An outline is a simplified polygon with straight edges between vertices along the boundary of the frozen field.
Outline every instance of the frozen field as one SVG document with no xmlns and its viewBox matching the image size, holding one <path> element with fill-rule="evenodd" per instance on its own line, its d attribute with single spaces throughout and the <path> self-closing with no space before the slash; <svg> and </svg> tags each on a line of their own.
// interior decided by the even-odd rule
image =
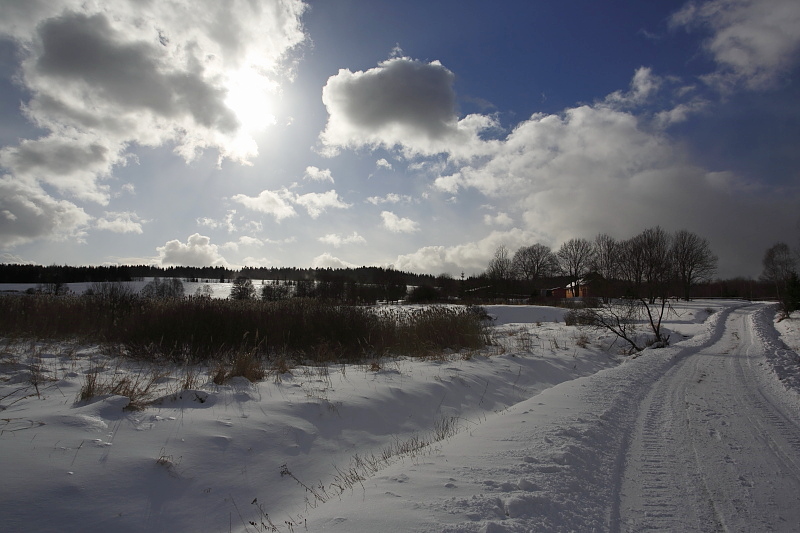
<svg viewBox="0 0 800 533">
<path fill-rule="evenodd" d="M 494 320 L 494 345 L 480 351 L 444 354 L 435 360 L 386 359 L 363 365 L 301 366 L 254 384 L 240 378 L 220 387 L 210 382 L 205 368 L 165 368 L 153 403 L 141 411 L 123 410 L 129 400 L 116 395 L 75 402 L 91 367 L 104 365 L 100 377 L 143 375 L 153 370 L 103 354 L 97 347 L 3 342 L 0 372 L 0 528 L 4 531 L 444 531 L 459 532 L 711 530 L 793 531 L 800 521 L 800 435 L 797 350 L 800 339 L 797 316 L 773 326 L 773 308 L 744 302 L 702 301 L 679 304 L 667 323 L 673 345 L 628 358 L 607 334 L 564 325 L 562 309 L 527 306 L 488 306 Z M 192 388 L 181 387 L 189 376 Z"/>
</svg>

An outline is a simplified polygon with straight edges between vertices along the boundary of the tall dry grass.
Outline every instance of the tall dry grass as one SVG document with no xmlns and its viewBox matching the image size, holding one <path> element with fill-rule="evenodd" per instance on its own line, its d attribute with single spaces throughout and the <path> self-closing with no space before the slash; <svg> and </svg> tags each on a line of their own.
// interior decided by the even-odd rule
<svg viewBox="0 0 800 533">
<path fill-rule="evenodd" d="M 74 339 L 90 342 L 116 345 L 129 355 L 148 359 L 163 358 L 175 360 L 210 361 L 225 358 L 234 359 L 236 353 L 247 352 L 262 357 L 290 355 L 299 359 L 320 363 L 331 361 L 361 361 L 383 355 L 427 356 L 444 350 L 477 349 L 490 343 L 486 327 L 479 316 L 458 306 L 378 309 L 372 307 L 344 305 L 313 299 L 299 298 L 277 301 L 243 301 L 190 298 L 167 300 L 144 299 L 132 294 L 53 296 L 46 295 L 0 296 L 0 335 L 9 338 Z"/>
</svg>

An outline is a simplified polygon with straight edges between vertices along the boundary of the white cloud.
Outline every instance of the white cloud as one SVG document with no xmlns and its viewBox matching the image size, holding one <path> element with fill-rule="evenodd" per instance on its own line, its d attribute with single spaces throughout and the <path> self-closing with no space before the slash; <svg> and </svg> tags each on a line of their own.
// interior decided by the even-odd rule
<svg viewBox="0 0 800 533">
<path fill-rule="evenodd" d="M 357 265 L 345 261 L 334 256 L 327 252 L 326 252 L 312 259 L 311 268 L 330 268 L 334 269 L 343 268 L 355 268 Z"/>
<path fill-rule="evenodd" d="M 161 265 L 199 266 L 229 266 L 225 258 L 220 255 L 218 246 L 210 243 L 210 238 L 196 233 L 188 237 L 186 245 L 177 239 L 169 241 L 162 247 L 157 247 L 159 261 Z"/>
<path fill-rule="evenodd" d="M 4 174 L 0 179 L 0 246 L 9 247 L 44 238 L 60 240 L 68 238 L 82 240 L 86 229 L 92 218 L 81 208 L 66 200 L 57 200 L 48 195 L 39 185 L 30 182 L 19 180 Z"/>
<path fill-rule="evenodd" d="M 208 227 L 213 229 L 220 228 L 224 228 L 229 232 L 233 232 L 237 231 L 237 227 L 234 218 L 236 214 L 236 210 L 230 210 L 228 212 L 223 220 L 217 220 L 207 217 L 200 217 L 196 219 L 197 225 Z"/>
<path fill-rule="evenodd" d="M 485 153 L 493 143 L 480 140 L 479 133 L 483 130 L 497 126 L 495 120 L 488 116 L 472 115 L 459 119 L 456 113 L 456 97 L 453 88 L 454 74 L 437 61 L 426 63 L 403 57 L 395 57 L 380 63 L 378 67 L 365 71 L 354 72 L 344 69 L 329 79 L 323 90 L 323 101 L 329 114 L 327 125 L 320 137 L 326 155 L 334 155 L 342 148 L 357 148 L 362 146 L 391 148 L 399 147 L 408 155 L 445 153 L 458 158 L 467 158 Z"/>
<path fill-rule="evenodd" d="M 104 217 L 97 219 L 95 226 L 97 229 L 110 231 L 117 233 L 132 233 L 143 234 L 142 225 L 144 221 L 133 212 L 106 212 Z"/>
<path fill-rule="evenodd" d="M 672 17 L 671 24 L 675 27 L 685 27 L 691 29 L 699 26 L 709 28 L 713 35 L 704 43 L 704 48 L 718 64 L 719 70 L 707 79 L 725 88 L 730 88 L 732 84 L 741 83 L 752 89 L 762 89 L 772 87 L 789 68 L 797 63 L 800 46 L 800 4 L 795 0 L 712 0 L 708 1 L 691 1 Z"/>
<path fill-rule="evenodd" d="M 384 157 L 376 161 L 376 166 L 377 168 L 381 168 L 389 170 L 392 170 L 393 168 L 392 164 L 387 160 Z"/>
<path fill-rule="evenodd" d="M 282 219 L 296 216 L 297 214 L 294 208 L 291 204 L 294 200 L 294 195 L 286 187 L 276 191 L 263 190 L 257 197 L 250 197 L 243 194 L 238 194 L 232 197 L 232 200 L 240 203 L 249 209 L 274 216 L 279 223 Z"/>
<path fill-rule="evenodd" d="M 34 262 L 28 261 L 19 256 L 6 252 L 2 252 L 4 253 L 0 253 L 0 263 L 9 264 L 35 264 Z"/>
<path fill-rule="evenodd" d="M 326 169 L 322 170 L 315 166 L 308 166 L 305 171 L 304 177 L 316 181 L 328 181 L 334 184 L 334 180 L 331 173 L 330 169 Z"/>
<path fill-rule="evenodd" d="M 474 242 L 470 242 L 452 246 L 429 246 L 421 248 L 412 253 L 398 256 L 394 263 L 395 267 L 400 270 L 432 274 L 446 272 L 457 274 L 463 270 L 470 274 L 483 272 L 486 268 L 496 249 L 502 245 L 513 251 L 521 247 L 540 240 L 538 235 L 516 228 L 505 231 L 495 231 L 484 238 Z"/>
<path fill-rule="evenodd" d="M 467 166 L 435 183 L 438 188 L 449 191 L 472 188 L 489 197 L 504 210 L 521 212 L 526 229 L 536 232 L 551 242 L 561 242 L 571 237 L 592 237 L 602 231 L 623 239 L 657 224 L 673 231 L 684 228 L 698 233 L 709 239 L 723 262 L 734 272 L 750 263 L 744 256 L 757 256 L 764 251 L 758 235 L 781 234 L 779 228 L 792 218 L 792 204 L 799 202 L 796 194 L 776 195 L 729 172 L 712 172 L 695 164 L 687 150 L 659 128 L 660 117 L 652 121 L 603 103 L 572 108 L 556 115 L 537 114 L 519 124 L 502 142 L 494 155 L 481 165 Z"/>
<path fill-rule="evenodd" d="M 513 225 L 513 220 L 506 212 L 501 212 L 494 216 L 488 214 L 484 215 L 484 223 L 487 225 L 510 226 Z"/>
<path fill-rule="evenodd" d="M 347 209 L 352 206 L 344 202 L 333 189 L 324 193 L 295 194 L 285 188 L 275 191 L 264 190 L 256 197 L 251 197 L 241 194 L 235 195 L 231 199 L 242 204 L 255 211 L 273 215 L 277 221 L 298 215 L 292 205 L 298 205 L 304 207 L 312 218 L 317 218 L 328 209 Z"/>
<path fill-rule="evenodd" d="M 311 217 L 315 219 L 328 209 L 348 209 L 353 205 L 345 203 L 338 195 L 335 190 L 331 190 L 324 193 L 309 193 L 302 195 L 296 195 L 293 200 L 298 205 L 305 207 Z"/>
<path fill-rule="evenodd" d="M 436 178 L 433 184 L 433 187 L 439 190 L 453 194 L 457 192 L 462 182 L 462 177 L 460 173 L 456 172 L 456 173 L 444 176 L 440 176 Z"/>
<path fill-rule="evenodd" d="M 98 178 L 109 176 L 113 165 L 123 162 L 123 158 L 119 156 L 120 146 L 113 146 L 91 134 L 74 134 L 68 135 L 52 135 L 36 140 L 22 140 L 19 145 L 0 149 L 0 165 L 12 171 L 15 178 L 32 182 L 43 182 L 56 188 L 59 192 L 83 200 L 91 201 L 104 205 L 108 204 L 110 196 L 108 186 L 97 182 Z"/>
<path fill-rule="evenodd" d="M 246 246 L 260 246 L 264 243 L 259 239 L 254 237 L 246 236 L 241 236 L 238 240 L 239 244 Z"/>
<path fill-rule="evenodd" d="M 383 225 L 385 228 L 394 233 L 414 233 L 420 230 L 417 222 L 407 218 L 402 218 L 389 211 L 383 211 L 381 214 Z"/>
<path fill-rule="evenodd" d="M 242 266 L 257 267 L 271 267 L 274 263 L 273 261 L 267 258 L 258 258 L 249 256 L 242 259 Z"/>
<path fill-rule="evenodd" d="M 377 196 L 369 197 L 365 201 L 374 205 L 390 204 L 405 203 L 410 203 L 414 200 L 411 196 L 407 195 L 401 195 L 394 193 L 390 193 L 382 197 Z"/>
<path fill-rule="evenodd" d="M 60 194 L 106 205 L 111 197 L 108 185 L 101 182 L 117 167 L 126 163 L 130 146 L 170 146 L 187 161 L 212 148 L 221 158 L 247 164 L 258 152 L 249 124 L 251 117 L 262 123 L 269 118 L 264 102 L 276 98 L 281 83 L 291 78 L 285 61 L 294 47 L 305 40 L 300 18 L 306 6 L 299 0 L 275 0 L 268 5 L 248 0 L 180 2 L 84 2 L 80 0 L 54 0 L 46 2 L 5 3 L 0 21 L 0 37 L 14 41 L 21 61 L 17 80 L 31 97 L 22 106 L 31 123 L 49 133 L 37 139 L 26 139 L 0 150 L 0 163 L 17 180 L 52 186 Z M 19 234 L 8 239 L 23 241 L 47 236 L 46 224 L 29 231 L 19 226 Z M 41 209 L 55 208 L 52 218 L 63 217 L 66 205 L 54 200 L 38 204 Z M 240 94 L 242 76 L 249 76 L 248 94 Z M 122 189 L 133 193 L 133 184 Z"/>
<path fill-rule="evenodd" d="M 249 247 L 257 246 L 261 246 L 265 243 L 259 239 L 253 237 L 247 236 L 242 236 L 236 241 L 231 241 L 227 242 L 220 247 L 224 249 L 229 249 L 235 251 L 239 251 L 240 246 Z"/>
<path fill-rule="evenodd" d="M 337 248 L 343 245 L 350 244 L 365 244 L 366 240 L 357 232 L 353 232 L 351 235 L 345 236 L 337 234 L 328 234 L 318 239 L 321 242 L 332 245 Z"/>
<path fill-rule="evenodd" d="M 262 241 L 266 244 L 280 245 L 287 244 L 297 242 L 297 238 L 293 236 L 282 239 L 271 239 L 267 238 Z"/>
<path fill-rule="evenodd" d="M 645 67 L 640 67 L 635 73 L 630 83 L 629 92 L 617 91 L 607 96 L 605 100 L 610 105 L 622 107 L 630 107 L 642 105 L 659 89 L 662 84 L 662 80 L 657 76 L 652 73 L 652 69 Z"/>
</svg>

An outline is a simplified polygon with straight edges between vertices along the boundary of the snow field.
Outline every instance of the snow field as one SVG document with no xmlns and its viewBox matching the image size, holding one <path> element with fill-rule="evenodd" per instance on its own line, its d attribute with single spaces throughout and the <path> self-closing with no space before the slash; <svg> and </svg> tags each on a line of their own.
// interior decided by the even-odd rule
<svg viewBox="0 0 800 533">
<path fill-rule="evenodd" d="M 96 347 L 5 345 L 0 376 L 0 468 L 5 480 L 0 487 L 0 525 L 4 531 L 267 531 L 274 525 L 279 531 L 466 531 L 605 530 L 615 521 L 614 492 L 625 459 L 620 455 L 630 414 L 647 389 L 679 357 L 714 340 L 715 328 L 736 302 L 683 303 L 667 325 L 683 342 L 664 350 L 650 350 L 636 359 L 622 358 L 607 335 L 563 325 L 563 309 L 522 306 L 488 306 L 495 319 L 493 345 L 481 351 L 442 355 L 438 360 L 382 359 L 374 369 L 371 365 L 300 367 L 255 384 L 239 378 L 219 387 L 203 380 L 190 390 L 181 390 L 183 369 L 176 368 L 158 382 L 160 400 L 141 411 L 124 411 L 128 398 L 113 395 L 78 403 L 74 401 L 91 366 L 105 360 L 104 376 L 138 372 L 137 364 L 104 357 Z M 39 397 L 31 383 L 31 348 L 39 351 Z"/>
</svg>

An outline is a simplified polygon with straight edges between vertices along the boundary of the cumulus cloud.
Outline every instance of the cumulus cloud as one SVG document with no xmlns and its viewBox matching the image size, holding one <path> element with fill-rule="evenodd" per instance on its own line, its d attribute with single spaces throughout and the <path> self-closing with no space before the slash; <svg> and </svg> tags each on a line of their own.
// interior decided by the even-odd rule
<svg viewBox="0 0 800 533">
<path fill-rule="evenodd" d="M 7 264 L 36 264 L 26 260 L 21 257 L 7 252 L 2 252 L 4 253 L 0 253 L 0 262 Z"/>
<path fill-rule="evenodd" d="M 37 184 L 15 179 L 5 174 L 0 179 L 0 245 L 9 247 L 44 238 L 62 240 L 68 238 L 81 240 L 92 218 L 81 208 L 66 200 L 56 200 L 49 195 Z"/>
<path fill-rule="evenodd" d="M 161 265 L 170 265 L 193 266 L 201 267 L 204 266 L 229 266 L 224 257 L 220 255 L 218 246 L 211 243 L 209 237 L 196 233 L 188 237 L 185 244 L 176 239 L 168 241 L 163 247 L 157 247 L 159 261 Z"/>
<path fill-rule="evenodd" d="M 334 184 L 334 180 L 331 173 L 330 169 L 320 169 L 315 166 L 308 166 L 305 171 L 304 178 L 316 181 L 328 181 Z"/>
<path fill-rule="evenodd" d="M 348 209 L 352 205 L 344 202 L 334 190 L 321 193 L 296 194 L 285 188 L 275 191 L 264 190 L 257 197 L 250 197 L 243 194 L 234 195 L 231 199 L 242 204 L 252 210 L 274 216 L 277 221 L 298 215 L 293 205 L 297 205 L 305 208 L 311 218 L 317 218 L 328 209 Z"/>
<path fill-rule="evenodd" d="M 488 214 L 484 215 L 484 223 L 487 225 L 510 226 L 513 225 L 513 220 L 506 212 L 501 212 L 496 215 L 492 215 Z"/>
<path fill-rule="evenodd" d="M 505 231 L 494 231 L 482 239 L 453 246 L 429 246 L 421 248 L 414 252 L 398 256 L 394 263 L 395 267 L 400 270 L 432 274 L 437 274 L 442 272 L 457 273 L 463 269 L 469 273 L 480 273 L 487 268 L 489 260 L 499 246 L 505 246 L 510 250 L 515 250 L 521 247 L 540 240 L 538 234 L 516 228 Z"/>
<path fill-rule="evenodd" d="M 644 67 L 640 67 L 635 73 L 631 81 L 629 91 L 616 91 L 605 98 L 606 103 L 616 106 L 623 107 L 632 107 L 644 104 L 658 90 L 662 83 L 661 78 L 655 75 L 650 68 Z"/>
<path fill-rule="evenodd" d="M 377 168 L 381 168 L 389 170 L 392 170 L 393 168 L 392 164 L 387 160 L 384 157 L 376 161 L 376 166 Z"/>
<path fill-rule="evenodd" d="M 312 268 L 330 268 L 334 269 L 349 268 L 356 268 L 357 265 L 347 262 L 334 256 L 327 252 L 326 252 L 314 258 L 311 265 Z"/>
<path fill-rule="evenodd" d="M 345 203 L 338 195 L 335 190 L 331 190 L 324 193 L 309 193 L 302 195 L 297 195 L 292 199 L 296 204 L 305 207 L 309 215 L 315 219 L 328 209 L 348 209 L 353 205 Z"/>
<path fill-rule="evenodd" d="M 230 241 L 225 243 L 221 247 L 225 249 L 229 249 L 235 251 L 239 251 L 240 246 L 247 247 L 261 246 L 265 243 L 263 241 L 257 238 L 249 236 L 242 236 L 236 241 Z"/>
<path fill-rule="evenodd" d="M 197 225 L 208 227 L 213 229 L 218 228 L 224 228 L 229 232 L 233 232 L 237 231 L 237 226 L 234 218 L 236 215 L 236 210 L 229 210 L 223 220 L 217 220 L 207 217 L 200 217 L 196 219 Z"/>
<path fill-rule="evenodd" d="M 110 231 L 116 233 L 132 233 L 143 234 L 142 224 L 144 221 L 133 212 L 106 212 L 104 217 L 97 219 L 95 226 L 97 229 Z"/>
<path fill-rule="evenodd" d="M 381 214 L 383 227 L 394 233 L 414 233 L 420 230 L 418 223 L 408 218 L 402 218 L 389 211 L 383 211 Z"/>
<path fill-rule="evenodd" d="M 232 200 L 240 203 L 251 210 L 271 215 L 279 222 L 283 219 L 296 216 L 297 214 L 292 204 L 294 197 L 293 193 L 285 188 L 275 191 L 264 190 L 257 197 L 250 197 L 243 194 L 238 194 L 232 197 Z"/>
<path fill-rule="evenodd" d="M 689 2 L 671 18 L 671 24 L 675 27 L 710 29 L 711 35 L 704 44 L 704 48 L 717 63 L 720 69 L 708 78 L 712 82 L 729 89 L 732 84 L 741 83 L 752 89 L 762 89 L 772 87 L 788 69 L 796 63 L 800 46 L 800 4 L 795 0 L 711 0 Z"/>
<path fill-rule="evenodd" d="M 0 164 L 17 180 L 51 186 L 59 194 L 105 205 L 111 200 L 108 186 L 101 181 L 128 160 L 130 146 L 170 146 L 188 162 L 207 149 L 215 149 L 221 158 L 246 163 L 258 153 L 251 124 L 270 122 L 265 102 L 273 97 L 290 74 L 284 65 L 290 51 L 305 39 L 300 18 L 306 6 L 299 0 L 275 0 L 269 4 L 237 0 L 221 4 L 212 0 L 193 2 L 84 2 L 80 0 L 55 0 L 47 2 L 4 3 L 0 37 L 14 41 L 21 61 L 17 79 L 30 97 L 22 106 L 28 119 L 47 134 L 0 149 Z M 51 206 L 61 210 L 51 216 L 62 217 L 66 205 L 52 197 L 45 201 L 39 188 L 29 200 L 43 209 Z M 33 231 L 20 230 L 19 240 L 29 240 L 31 235 L 47 236 L 40 224 Z"/>
<path fill-rule="evenodd" d="M 796 193 L 778 196 L 730 172 L 714 172 L 697 165 L 683 146 L 646 119 L 605 103 L 568 109 L 558 115 L 537 114 L 516 126 L 485 164 L 461 167 L 459 171 L 437 180 L 433 186 L 451 193 L 464 188 L 476 189 L 507 209 L 521 212 L 526 229 L 538 232 L 556 244 L 572 237 L 592 237 L 602 231 L 623 239 L 657 223 L 670 230 L 685 228 L 699 233 L 715 243 L 717 253 L 733 272 L 752 262 L 742 258 L 743 253 L 758 256 L 763 246 L 757 235 L 773 234 L 791 216 L 792 204 L 798 201 Z M 730 234 L 738 235 L 734 243 Z"/>
<path fill-rule="evenodd" d="M 454 74 L 437 61 L 427 63 L 404 57 L 395 57 L 380 63 L 378 67 L 365 71 L 354 72 L 344 69 L 330 78 L 323 89 L 323 100 L 329 115 L 326 127 L 320 136 L 324 153 L 334 155 L 342 148 L 356 148 L 364 146 L 389 148 L 400 147 L 407 155 L 416 154 L 429 155 L 444 153 L 457 157 L 470 157 L 485 152 L 492 143 L 480 139 L 480 131 L 496 126 L 496 122 L 489 116 L 472 115 L 459 119 L 456 112 L 456 96 L 453 88 Z"/>
<path fill-rule="evenodd" d="M 366 239 L 354 231 L 351 235 L 345 236 L 337 234 L 328 234 L 318 239 L 321 242 L 332 245 L 337 248 L 343 245 L 350 244 L 366 244 Z"/>
</svg>

